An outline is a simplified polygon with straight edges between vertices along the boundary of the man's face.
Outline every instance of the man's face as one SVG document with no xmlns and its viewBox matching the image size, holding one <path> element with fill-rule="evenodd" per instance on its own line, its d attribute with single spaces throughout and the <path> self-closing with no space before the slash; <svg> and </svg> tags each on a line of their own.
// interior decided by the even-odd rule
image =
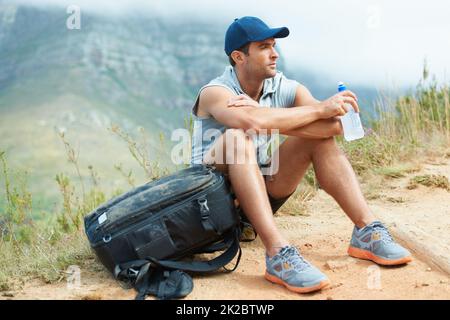
<svg viewBox="0 0 450 320">
<path fill-rule="evenodd" d="M 277 71 L 276 66 L 276 62 L 279 57 L 278 53 L 275 49 L 276 42 L 274 38 L 270 38 L 265 40 L 256 42 L 251 42 L 249 47 L 248 56 L 245 57 L 244 67 L 246 71 L 254 75 L 263 79 L 268 78 L 274 77 Z"/>
</svg>

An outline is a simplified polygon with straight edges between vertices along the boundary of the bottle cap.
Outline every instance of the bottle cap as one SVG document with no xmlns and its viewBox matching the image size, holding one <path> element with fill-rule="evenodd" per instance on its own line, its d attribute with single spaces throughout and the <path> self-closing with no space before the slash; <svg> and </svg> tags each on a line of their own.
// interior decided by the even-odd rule
<svg viewBox="0 0 450 320">
<path fill-rule="evenodd" d="M 344 91 L 347 90 L 347 89 L 344 83 L 343 82 L 339 82 L 338 85 L 338 92 Z"/>
</svg>

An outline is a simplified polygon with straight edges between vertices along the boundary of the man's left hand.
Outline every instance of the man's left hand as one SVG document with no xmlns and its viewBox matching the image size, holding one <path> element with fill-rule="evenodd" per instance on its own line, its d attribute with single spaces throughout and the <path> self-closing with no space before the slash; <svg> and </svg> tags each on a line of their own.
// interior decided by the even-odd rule
<svg viewBox="0 0 450 320">
<path fill-rule="evenodd" d="M 228 102 L 227 106 L 230 107 L 259 107 L 259 103 L 246 95 L 240 94 L 242 95 L 235 96 L 231 98 Z"/>
</svg>

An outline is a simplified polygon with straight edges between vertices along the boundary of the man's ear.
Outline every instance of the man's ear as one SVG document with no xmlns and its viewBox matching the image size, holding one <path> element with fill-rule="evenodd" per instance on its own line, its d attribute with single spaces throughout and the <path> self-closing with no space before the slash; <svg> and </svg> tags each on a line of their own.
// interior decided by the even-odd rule
<svg viewBox="0 0 450 320">
<path fill-rule="evenodd" d="M 244 53 L 240 51 L 234 50 L 231 54 L 232 59 L 233 59 L 236 64 L 242 63 L 244 61 L 244 57 L 242 56 L 246 55 Z"/>
</svg>

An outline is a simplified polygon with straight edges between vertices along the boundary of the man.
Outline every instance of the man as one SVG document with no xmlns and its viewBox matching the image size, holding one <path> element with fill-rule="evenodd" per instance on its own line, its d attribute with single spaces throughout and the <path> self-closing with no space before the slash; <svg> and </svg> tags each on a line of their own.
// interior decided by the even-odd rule
<svg viewBox="0 0 450 320">
<path fill-rule="evenodd" d="M 271 29 L 257 17 L 243 17 L 234 21 L 228 28 L 225 38 L 225 50 L 231 64 L 222 75 L 201 88 L 193 109 L 194 125 L 192 163 L 214 164 L 216 168 L 227 175 L 241 207 L 261 238 L 266 250 L 266 280 L 283 285 L 294 292 L 304 293 L 318 290 L 329 284 L 327 277 L 318 269 L 305 260 L 296 248 L 290 245 L 276 227 L 273 215 L 294 191 L 311 163 L 321 187 L 334 198 L 355 225 L 348 253 L 354 257 L 371 260 L 382 265 L 397 265 L 411 261 L 410 253 L 394 241 L 385 227 L 371 212 L 364 198 L 352 167 L 336 143 L 334 137 L 343 133 L 339 118 L 352 107 L 358 112 L 357 96 L 349 90 L 341 92 L 322 102 L 315 99 L 306 87 L 283 76 L 275 67 L 279 56 L 275 48 L 276 38 L 288 37 L 289 31 L 286 27 Z M 279 167 L 277 172 L 264 178 L 261 171 L 263 165 L 256 156 L 264 145 L 253 133 L 262 133 L 275 128 L 288 137 L 272 155 L 272 159 L 278 159 Z M 207 130 L 217 130 L 222 134 L 214 140 L 205 138 Z M 236 154 L 242 161 L 236 161 Z"/>
</svg>

